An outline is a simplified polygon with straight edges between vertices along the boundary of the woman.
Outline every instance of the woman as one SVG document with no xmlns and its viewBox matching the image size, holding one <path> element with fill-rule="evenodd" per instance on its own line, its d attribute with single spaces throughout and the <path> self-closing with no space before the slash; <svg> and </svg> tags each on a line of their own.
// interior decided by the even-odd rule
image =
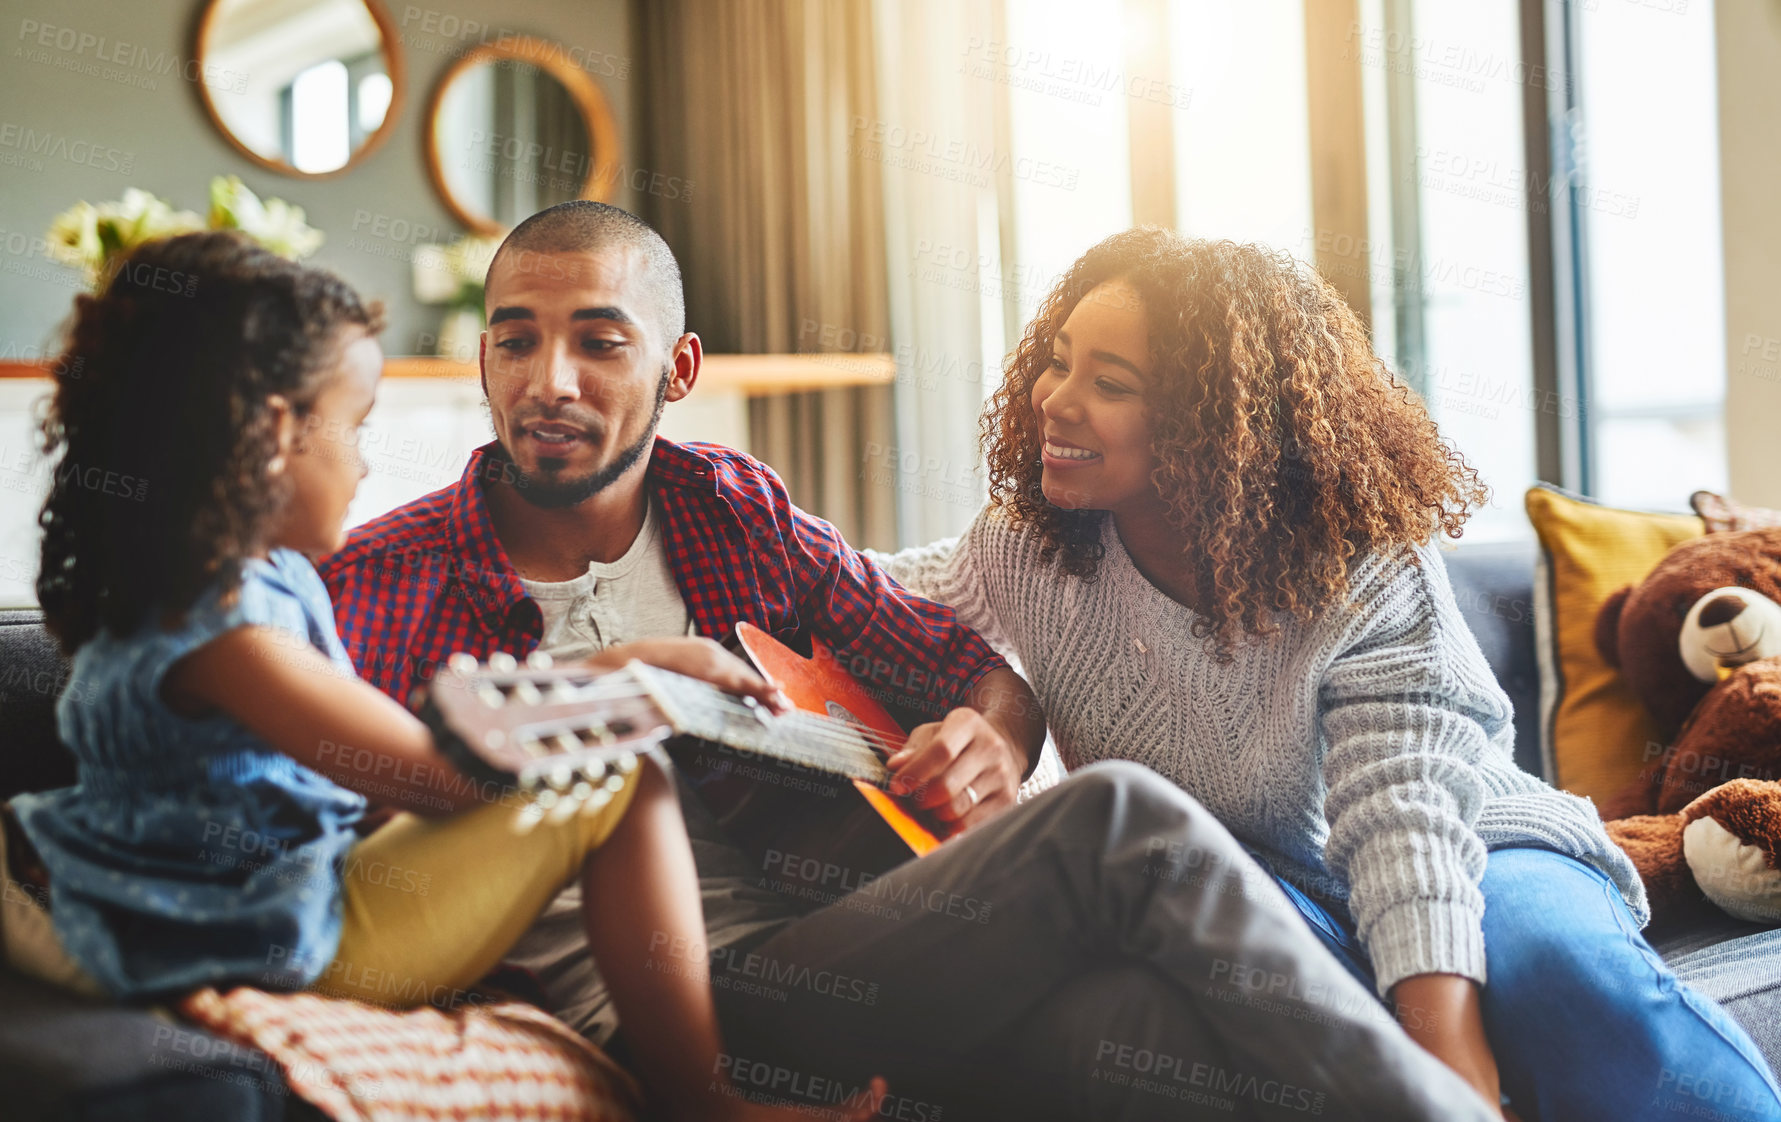
<svg viewBox="0 0 1781 1122">
<path fill-rule="evenodd" d="M 1748 1036 L 1715 1004 L 1680 985 L 1636 931 L 1649 916 L 1642 885 L 1585 800 L 1553 790 L 1513 764 L 1511 709 L 1457 608 L 1432 538 L 1458 532 L 1485 488 L 1370 349 L 1364 326 L 1329 286 L 1282 255 L 1145 228 L 1114 235 L 1085 254 L 1053 289 L 1014 354 L 984 420 L 992 500 L 963 537 L 880 560 L 911 590 L 945 603 L 1024 664 L 1069 768 L 1117 756 L 1150 766 L 1206 805 L 1272 871 L 1318 936 L 1395 1010 L 1409 1034 L 1481 1092 L 1527 1119 L 1645 1119 L 1699 1103 L 1677 1085 L 1712 1086 L 1720 1117 L 1773 1117 L 1781 1108 L 1772 1075 Z"/>
</svg>

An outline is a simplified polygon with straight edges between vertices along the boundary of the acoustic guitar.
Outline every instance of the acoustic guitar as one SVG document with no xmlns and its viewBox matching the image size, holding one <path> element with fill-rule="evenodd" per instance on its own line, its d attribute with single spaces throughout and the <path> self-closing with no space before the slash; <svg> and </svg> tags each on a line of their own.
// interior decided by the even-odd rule
<svg viewBox="0 0 1781 1122">
<path fill-rule="evenodd" d="M 924 814 L 888 792 L 890 774 L 883 761 L 902 746 L 907 734 L 819 643 L 806 659 L 751 624 L 741 623 L 735 636 L 742 651 L 762 673 L 780 684 L 796 708 L 776 716 L 750 698 L 738 698 L 702 681 L 635 661 L 614 672 L 554 664 L 537 652 L 522 664 L 510 655 L 495 654 L 484 665 L 468 655 L 454 655 L 417 697 L 417 710 L 452 764 L 474 778 L 514 788 L 528 796 L 515 829 L 598 809 L 637 765 L 637 756 L 663 745 L 686 780 L 732 839 L 761 866 L 771 886 L 817 903 L 830 902 L 940 844 Z"/>
</svg>

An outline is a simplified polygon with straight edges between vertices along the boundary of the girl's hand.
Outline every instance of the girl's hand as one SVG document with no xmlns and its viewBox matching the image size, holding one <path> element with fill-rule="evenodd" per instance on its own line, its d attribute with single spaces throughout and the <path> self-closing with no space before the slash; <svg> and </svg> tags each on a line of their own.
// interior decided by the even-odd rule
<svg viewBox="0 0 1781 1122">
<path fill-rule="evenodd" d="M 1399 1021 L 1410 1037 L 1462 1077 L 1493 1109 L 1502 1110 L 1498 1067 L 1483 1029 L 1479 986 L 1469 978 L 1448 974 L 1423 974 L 1403 979 L 1390 990 Z"/>
<path fill-rule="evenodd" d="M 793 709 L 791 701 L 776 684 L 764 678 L 745 662 L 711 639 L 700 637 L 680 637 L 615 644 L 588 658 L 587 665 L 604 670 L 616 670 L 632 659 L 704 681 L 732 694 L 754 698 L 776 714 Z"/>
</svg>

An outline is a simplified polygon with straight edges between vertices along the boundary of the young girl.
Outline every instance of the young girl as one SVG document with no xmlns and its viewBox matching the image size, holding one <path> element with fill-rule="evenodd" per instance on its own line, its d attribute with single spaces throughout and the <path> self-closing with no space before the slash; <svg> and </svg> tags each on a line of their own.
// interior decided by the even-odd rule
<svg viewBox="0 0 1781 1122">
<path fill-rule="evenodd" d="M 1011 359 L 984 421 L 991 501 L 964 537 L 880 560 L 911 590 L 954 607 L 962 621 L 1020 656 L 1069 767 L 1118 756 L 1151 766 L 1205 805 L 1275 873 L 1311 928 L 1362 981 L 1393 1003 L 1408 1033 L 1496 1104 L 1501 1089 L 1522 1118 L 1629 1122 L 1709 1105 L 1717 1118 L 1771 1118 L 1781 1111 L 1772 1074 L 1745 1032 L 1716 1004 L 1681 985 L 1637 932 L 1647 913 L 1642 885 L 1585 800 L 1556 791 L 1513 764 L 1511 710 L 1456 606 L 1432 538 L 1458 529 L 1484 494 L 1476 476 L 1371 351 L 1364 327 L 1328 285 L 1287 259 L 1226 242 L 1187 241 L 1160 229 L 1137 229 L 1111 237 L 1082 256 L 1052 291 Z"/>
<path fill-rule="evenodd" d="M 355 445 L 380 377 L 379 313 L 333 275 L 286 262 L 234 235 L 207 232 L 147 245 L 131 254 L 98 297 L 80 297 L 60 383 L 44 426 L 48 451 L 62 453 L 45 510 L 39 595 L 47 625 L 75 662 L 58 710 L 59 731 L 80 764 L 76 787 L 14 800 L 16 819 L 47 869 L 55 942 L 26 967 L 126 1000 L 174 994 L 197 986 L 243 982 L 409 1005 L 448 1000 L 481 978 L 564 884 L 581 877 L 588 942 L 607 976 L 654 1108 L 674 1119 L 798 1117 L 745 1104 L 721 1076 L 718 1026 L 701 962 L 670 961 L 662 949 L 704 943 L 696 876 L 670 781 L 646 761 L 601 810 L 514 833 L 515 806 L 455 774 L 418 720 L 356 675 L 336 634 L 326 591 L 307 559 L 340 547 L 347 507 L 366 468 Z M 773 703 L 771 687 L 698 640 L 614 648 L 602 665 L 643 657 Z M 354 829 L 369 796 L 410 809 L 361 840 Z M 870 1117 L 883 1087 L 875 1084 L 855 1116 Z M 132 488 L 92 487 L 89 480 L 124 477 Z"/>
</svg>

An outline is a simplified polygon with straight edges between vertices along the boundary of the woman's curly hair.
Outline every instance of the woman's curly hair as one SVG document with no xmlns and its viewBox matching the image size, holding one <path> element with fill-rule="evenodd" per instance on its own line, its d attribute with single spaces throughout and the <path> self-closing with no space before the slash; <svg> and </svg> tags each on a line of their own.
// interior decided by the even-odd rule
<svg viewBox="0 0 1781 1122">
<path fill-rule="evenodd" d="M 36 590 L 48 628 L 68 654 L 105 629 L 120 637 L 136 630 L 150 614 L 178 619 L 213 583 L 230 592 L 239 585 L 243 560 L 266 545 L 275 517 L 289 498 L 289 479 L 269 471 L 277 448 L 272 394 L 284 395 L 301 421 L 345 345 L 347 327 L 372 334 L 381 328 L 381 312 L 331 273 L 290 263 L 236 233 L 206 231 L 143 244 L 112 269 L 100 294 L 79 296 L 56 373 L 57 387 L 40 426 L 45 454 L 60 454 L 39 520 L 43 534 Z"/>
<path fill-rule="evenodd" d="M 1162 228 L 1142 227 L 1110 236 L 1081 257 L 1050 292 L 1006 365 L 1004 381 L 987 406 L 982 424 L 991 498 L 1041 538 L 1042 556 L 1072 575 L 1091 577 L 1101 557 L 1100 530 L 1104 512 L 1063 510 L 1042 494 L 1041 429 L 1030 399 L 1034 385 L 1052 360 L 1054 338 L 1080 300 L 1103 282 L 1121 281 L 1139 293 L 1146 315 L 1154 376 L 1146 400 L 1156 487 L 1165 504 L 1167 520 L 1188 545 L 1181 561 L 1191 575 L 1197 636 L 1212 636 L 1219 657 L 1228 657 L 1239 632 L 1261 636 L 1278 630 L 1276 612 L 1305 620 L 1346 592 L 1351 562 L 1369 552 L 1404 550 L 1442 531 L 1457 537 L 1471 509 L 1488 496 L 1475 471 L 1441 437 L 1423 407 L 1373 353 L 1363 323 L 1328 284 L 1286 255 L 1225 241 L 1188 240 Z"/>
</svg>

